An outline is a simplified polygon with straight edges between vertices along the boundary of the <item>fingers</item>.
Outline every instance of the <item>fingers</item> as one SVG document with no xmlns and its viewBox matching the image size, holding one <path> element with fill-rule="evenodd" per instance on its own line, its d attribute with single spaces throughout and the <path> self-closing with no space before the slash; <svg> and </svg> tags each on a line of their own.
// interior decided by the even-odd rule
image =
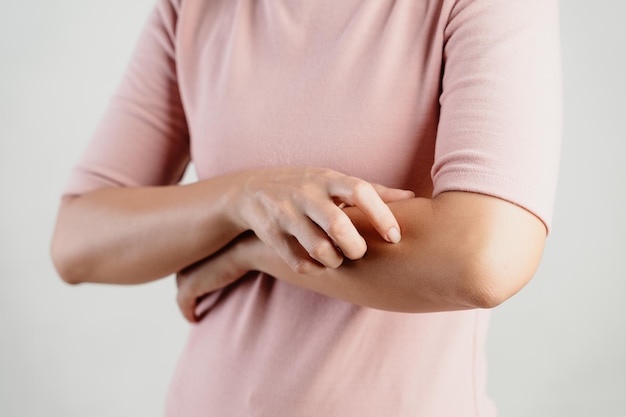
<svg viewBox="0 0 626 417">
<path fill-rule="evenodd" d="M 353 177 L 347 177 L 347 180 L 338 182 L 331 183 L 330 193 L 334 196 L 340 198 L 348 204 L 358 207 L 364 214 L 367 219 L 382 237 L 389 242 L 394 243 L 399 242 L 401 238 L 400 227 L 395 217 L 388 206 L 378 193 L 377 189 L 384 193 L 387 198 L 396 198 L 406 196 L 407 199 L 409 194 L 398 190 L 387 189 L 381 186 L 375 186 L 363 180 Z"/>
<path fill-rule="evenodd" d="M 184 272 L 179 272 L 176 277 L 178 285 L 177 303 L 181 312 L 186 320 L 191 323 L 196 323 L 200 317 L 196 314 L 200 304 L 202 308 L 200 313 L 205 313 L 217 300 L 220 291 L 224 287 L 217 284 L 217 280 L 212 280 L 208 277 L 191 274 L 186 276 Z"/>
<path fill-rule="evenodd" d="M 304 229 L 295 234 L 295 239 L 288 240 L 287 245 L 294 256 L 308 255 L 314 260 L 318 262 L 323 266 L 330 268 L 337 268 L 343 263 L 343 254 L 337 248 L 324 232 L 315 225 L 307 225 Z M 299 253 L 298 247 L 302 247 L 305 251 L 305 254 Z M 324 270 L 317 271 L 317 268 L 313 268 L 312 272 L 322 272 Z M 312 262 L 314 267 L 316 266 L 316 262 Z M 310 223 L 309 219 L 306 223 Z"/>
<path fill-rule="evenodd" d="M 237 280 L 242 274 L 233 263 L 231 257 L 222 254 L 207 259 L 184 270 L 179 272 L 176 277 L 178 290 L 177 299 L 177 303 L 181 312 L 187 321 L 194 323 L 198 321 L 195 311 L 200 298 L 215 291 L 219 290 Z"/>
<path fill-rule="evenodd" d="M 307 213 L 310 219 L 318 225 L 334 243 L 344 256 L 352 260 L 356 260 L 363 257 L 367 249 L 367 244 L 350 219 L 340 207 L 330 201 L 324 202 L 326 203 L 314 205 L 308 208 Z M 334 267 L 338 267 L 341 263 L 340 262 Z M 323 263 L 329 267 L 333 266 Z"/>
<path fill-rule="evenodd" d="M 282 252 L 286 256 L 281 256 L 294 271 L 301 274 L 312 275 L 318 275 L 324 272 L 327 267 L 338 267 L 343 259 L 343 257 L 340 258 L 339 262 L 333 261 L 327 261 L 327 264 L 317 262 L 313 256 L 314 255 L 322 259 L 321 253 L 317 254 L 314 248 L 308 250 L 293 236 L 288 236 L 282 241 L 284 245 Z M 323 241 L 328 242 L 324 238 Z M 334 255 L 338 257 L 340 255 Z"/>
<path fill-rule="evenodd" d="M 376 183 L 371 183 L 376 192 L 385 203 L 389 203 L 399 201 L 415 198 L 415 194 L 413 191 L 400 189 L 390 188 L 384 186 Z"/>
<path fill-rule="evenodd" d="M 328 267 L 334 268 L 338 267 L 343 259 L 337 252 L 334 247 L 321 232 L 311 232 L 318 228 L 307 219 L 304 220 L 305 225 L 296 228 L 299 229 L 305 229 L 300 233 L 296 232 L 293 225 L 288 226 L 290 233 L 285 233 L 277 232 L 275 228 L 267 228 L 259 232 L 259 238 L 271 248 L 297 273 L 306 274 L 319 275 Z"/>
<path fill-rule="evenodd" d="M 324 267 L 335 268 L 341 265 L 344 257 L 354 260 L 362 258 L 367 250 L 367 244 L 348 216 L 338 205 L 346 204 L 358 207 L 376 230 L 385 240 L 395 243 L 400 240 L 400 226 L 386 203 L 415 197 L 411 191 L 394 189 L 375 184 L 325 168 L 281 167 L 254 171 L 245 177 L 245 184 L 238 192 L 235 205 L 237 213 L 236 217 L 243 227 L 251 230 L 297 272 L 322 272 Z"/>
<path fill-rule="evenodd" d="M 195 323 L 197 321 L 195 315 L 195 309 L 198 296 L 196 294 L 195 281 L 192 277 L 185 275 L 182 271 L 176 275 L 178 291 L 176 300 L 180 310 L 186 320 L 191 323 Z"/>
<path fill-rule="evenodd" d="M 343 261 L 343 256 L 332 241 L 322 229 L 309 218 L 306 213 L 308 207 L 315 207 L 326 204 L 334 208 L 342 214 L 330 200 L 327 195 L 311 198 L 314 192 L 308 194 L 306 199 L 298 196 L 272 204 L 273 211 L 265 211 L 271 213 L 255 232 L 260 240 L 264 242 L 270 247 L 296 272 L 318 274 L 324 271 L 324 267 L 337 268 Z M 259 213 L 258 218 L 263 214 Z M 346 218 L 351 226 L 350 221 Z"/>
</svg>

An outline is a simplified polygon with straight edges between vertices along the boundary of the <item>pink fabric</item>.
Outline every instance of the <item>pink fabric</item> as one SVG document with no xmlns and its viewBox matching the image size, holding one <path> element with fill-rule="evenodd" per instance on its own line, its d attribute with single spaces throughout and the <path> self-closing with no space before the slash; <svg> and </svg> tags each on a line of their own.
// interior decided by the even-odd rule
<svg viewBox="0 0 626 417">
<path fill-rule="evenodd" d="M 429 197 L 453 189 L 493 195 L 524 207 L 550 225 L 560 139 L 560 80 L 557 0 L 341 0 L 160 0 L 147 24 L 126 75 L 87 151 L 71 177 L 64 194 L 79 194 L 104 186 L 137 186 L 175 184 L 191 159 L 200 179 L 247 168 L 277 165 L 324 166 L 390 186 L 407 187 Z M 399 314 L 364 308 L 303 290 L 262 274 L 246 278 L 239 285 L 214 295 L 207 318 L 193 328 L 172 383 L 167 416 L 287 416 L 430 416 L 492 416 L 496 413 L 486 393 L 484 340 L 488 313 L 481 310 L 426 314 Z"/>
</svg>

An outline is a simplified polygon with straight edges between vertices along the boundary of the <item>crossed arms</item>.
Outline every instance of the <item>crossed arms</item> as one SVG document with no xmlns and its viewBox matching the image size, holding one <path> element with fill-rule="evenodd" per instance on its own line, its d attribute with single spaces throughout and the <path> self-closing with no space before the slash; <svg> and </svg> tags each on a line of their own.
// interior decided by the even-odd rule
<svg viewBox="0 0 626 417">
<path fill-rule="evenodd" d="M 234 282 L 250 270 L 261 271 L 297 286 L 364 306 L 392 311 L 425 312 L 494 307 L 520 290 L 533 275 L 539 263 L 546 234 L 544 224 L 536 216 L 522 208 L 498 198 L 467 192 L 445 192 L 433 199 L 416 198 L 409 192 L 376 185 L 326 169 L 316 168 L 283 167 L 241 172 L 182 186 L 134 188 L 106 188 L 66 199 L 62 202 L 52 243 L 52 258 L 61 276 L 68 283 L 94 282 L 128 284 L 147 282 L 178 272 L 179 304 L 188 321 L 197 320 L 193 313 L 198 297 Z M 401 241 L 394 231 L 401 232 Z"/>
</svg>

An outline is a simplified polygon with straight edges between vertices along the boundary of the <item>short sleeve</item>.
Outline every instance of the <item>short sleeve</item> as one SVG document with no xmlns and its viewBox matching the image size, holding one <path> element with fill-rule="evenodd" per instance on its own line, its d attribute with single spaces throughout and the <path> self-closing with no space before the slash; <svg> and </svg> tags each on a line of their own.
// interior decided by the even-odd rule
<svg viewBox="0 0 626 417">
<path fill-rule="evenodd" d="M 558 170 L 562 124 L 562 93 L 558 0 L 457 0 L 452 9 L 445 31 L 444 68 L 440 100 L 441 110 L 432 172 L 435 196 L 446 191 L 468 191 L 494 196 L 523 207 L 537 216 L 550 229 Z"/>
<path fill-rule="evenodd" d="M 87 148 L 72 172 L 62 195 L 77 195 L 108 186 L 136 187 L 174 184 L 180 180 L 189 161 L 189 135 L 177 81 L 176 58 L 176 29 L 178 6 L 171 0 L 159 0 L 150 15 L 142 31 L 125 74 Z"/>
</svg>

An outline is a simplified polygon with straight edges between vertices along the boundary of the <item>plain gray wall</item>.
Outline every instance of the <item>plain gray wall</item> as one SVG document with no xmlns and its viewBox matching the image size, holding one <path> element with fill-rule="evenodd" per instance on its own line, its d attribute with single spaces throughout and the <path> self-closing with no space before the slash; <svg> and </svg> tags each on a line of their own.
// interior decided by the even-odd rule
<svg viewBox="0 0 626 417">
<path fill-rule="evenodd" d="M 169 379 L 186 336 L 187 326 L 176 309 L 173 279 L 136 287 L 84 285 L 70 288 L 57 278 L 48 258 L 48 247 L 60 191 L 70 170 L 89 138 L 123 70 L 152 0 L 121 1 L 24 0 L 3 3 L 0 18 L 0 242 L 0 417 L 160 416 Z M 626 247 L 625 146 L 626 48 L 625 1 L 564 0 L 561 7 L 565 90 L 565 136 L 554 224 L 541 267 L 533 281 L 518 295 L 494 311 L 488 349 L 490 360 L 489 388 L 503 416 L 626 416 L 626 319 L 624 253 Z"/>
</svg>

